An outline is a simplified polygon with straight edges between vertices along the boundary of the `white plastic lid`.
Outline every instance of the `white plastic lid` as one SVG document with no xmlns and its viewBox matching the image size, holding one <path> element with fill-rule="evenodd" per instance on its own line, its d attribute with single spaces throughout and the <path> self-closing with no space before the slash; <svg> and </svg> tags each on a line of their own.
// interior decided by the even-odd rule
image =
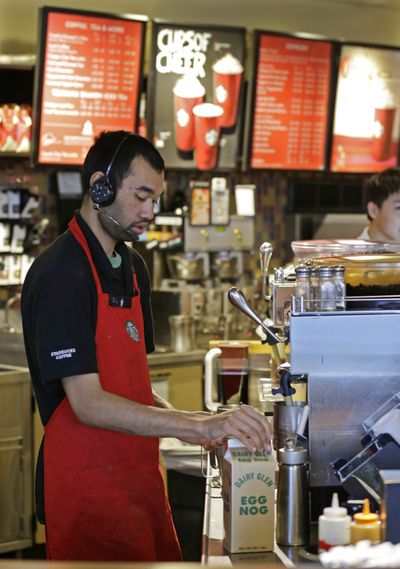
<svg viewBox="0 0 400 569">
<path fill-rule="evenodd" d="M 337 517 L 344 517 L 349 514 L 348 513 L 347 509 L 344 507 L 340 507 L 339 504 L 338 494 L 334 493 L 332 497 L 331 507 L 325 507 L 323 510 L 323 514 L 328 517 L 332 518 Z"/>
</svg>

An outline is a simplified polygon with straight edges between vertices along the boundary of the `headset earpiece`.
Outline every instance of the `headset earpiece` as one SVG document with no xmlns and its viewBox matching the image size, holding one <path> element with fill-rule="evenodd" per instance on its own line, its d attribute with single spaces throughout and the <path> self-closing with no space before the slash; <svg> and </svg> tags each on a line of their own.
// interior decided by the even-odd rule
<svg viewBox="0 0 400 569">
<path fill-rule="evenodd" d="M 117 146 L 111 159 L 108 165 L 104 175 L 97 179 L 89 188 L 89 195 L 94 204 L 104 207 L 112 204 L 115 199 L 115 191 L 112 186 L 109 179 L 109 175 L 115 160 L 121 148 L 125 142 L 133 133 L 129 133 L 125 136 L 124 136 Z"/>
<path fill-rule="evenodd" d="M 99 178 L 90 186 L 89 190 L 89 194 L 91 199 L 93 203 L 101 206 L 108 206 L 114 201 L 115 197 L 115 193 L 109 181 L 108 176 L 104 175 Z"/>
</svg>

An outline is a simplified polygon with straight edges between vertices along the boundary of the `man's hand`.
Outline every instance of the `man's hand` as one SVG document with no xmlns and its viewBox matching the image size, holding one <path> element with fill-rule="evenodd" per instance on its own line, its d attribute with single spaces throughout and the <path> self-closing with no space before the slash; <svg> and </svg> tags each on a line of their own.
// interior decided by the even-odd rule
<svg viewBox="0 0 400 569">
<path fill-rule="evenodd" d="M 193 414 L 203 422 L 203 430 L 208 435 L 200 438 L 189 437 L 180 439 L 193 444 L 199 444 L 203 446 L 205 450 L 212 450 L 223 444 L 227 438 L 237 438 L 251 451 L 271 450 L 272 429 L 268 420 L 262 413 L 250 406 L 246 405 L 241 405 L 236 408 L 225 412 L 216 414 L 202 413 Z"/>
</svg>

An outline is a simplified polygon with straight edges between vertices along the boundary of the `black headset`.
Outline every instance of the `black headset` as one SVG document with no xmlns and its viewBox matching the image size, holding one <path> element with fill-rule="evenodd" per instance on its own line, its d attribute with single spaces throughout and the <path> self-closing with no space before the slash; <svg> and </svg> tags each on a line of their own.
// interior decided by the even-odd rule
<svg viewBox="0 0 400 569">
<path fill-rule="evenodd" d="M 106 169 L 105 174 L 96 180 L 89 188 L 89 195 L 94 204 L 103 207 L 112 204 L 115 199 L 115 195 L 116 193 L 110 182 L 109 177 L 112 167 L 121 148 L 125 142 L 131 135 L 131 133 L 129 133 L 120 141 Z"/>
</svg>

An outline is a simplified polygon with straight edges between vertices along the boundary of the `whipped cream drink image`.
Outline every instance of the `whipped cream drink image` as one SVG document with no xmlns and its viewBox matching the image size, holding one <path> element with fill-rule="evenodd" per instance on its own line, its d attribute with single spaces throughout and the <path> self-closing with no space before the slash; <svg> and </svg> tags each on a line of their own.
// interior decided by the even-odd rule
<svg viewBox="0 0 400 569">
<path fill-rule="evenodd" d="M 195 138 L 194 133 L 194 123 L 193 108 L 204 101 L 205 93 L 205 89 L 197 77 L 190 75 L 183 75 L 176 83 L 173 89 L 174 97 L 175 121 L 175 132 L 177 149 L 184 152 L 189 152 L 193 151 Z"/>
<path fill-rule="evenodd" d="M 213 66 L 214 102 L 223 108 L 223 115 L 220 124 L 221 128 L 232 128 L 236 124 L 238 107 L 240 96 L 243 73 L 243 66 L 239 60 L 231 54 L 228 53 L 215 62 Z"/>
<path fill-rule="evenodd" d="M 382 161 L 390 158 L 393 128 L 395 120 L 396 110 L 396 104 L 394 95 L 388 88 L 383 85 L 377 89 L 375 96 L 374 124 L 373 127 L 373 140 L 372 155 L 375 160 Z"/>
<path fill-rule="evenodd" d="M 223 114 L 223 107 L 210 103 L 203 103 L 194 107 L 193 112 L 195 119 L 195 152 L 196 168 L 203 170 L 208 170 L 216 167 L 218 159 L 218 153 L 220 133 L 220 121 Z"/>
</svg>

